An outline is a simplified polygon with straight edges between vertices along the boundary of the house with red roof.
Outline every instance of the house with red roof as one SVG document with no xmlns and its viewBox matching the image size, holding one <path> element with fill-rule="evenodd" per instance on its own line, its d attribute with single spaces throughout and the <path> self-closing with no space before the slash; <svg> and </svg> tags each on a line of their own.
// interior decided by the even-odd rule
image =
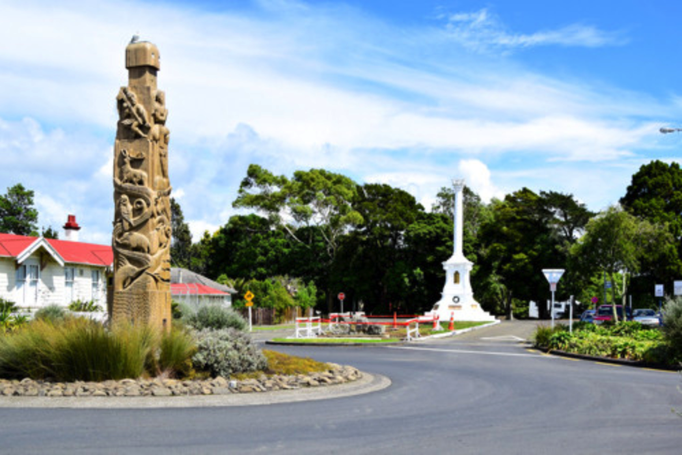
<svg viewBox="0 0 682 455">
<path fill-rule="evenodd" d="M 18 307 L 36 309 L 53 304 L 67 306 L 75 300 L 94 301 L 103 308 L 107 308 L 107 277 L 113 273 L 113 265 L 114 255 L 111 246 L 78 242 L 79 227 L 74 215 L 69 215 L 67 223 L 63 226 L 65 240 L 59 240 L 0 233 L 0 297 L 15 303 Z M 231 306 L 231 295 L 237 292 L 232 288 L 218 283 L 186 269 L 171 268 L 171 292 L 173 300 L 185 302 L 190 305 L 217 304 Z"/>
<path fill-rule="evenodd" d="M 73 215 L 69 215 L 69 220 L 64 226 L 66 240 L 60 240 L 0 233 L 0 297 L 12 301 L 19 307 L 35 309 L 53 304 L 66 306 L 75 300 L 94 301 L 106 309 L 107 287 L 107 276 L 113 269 L 113 249 L 109 246 L 78 242 L 78 233 L 79 227 Z"/>
</svg>

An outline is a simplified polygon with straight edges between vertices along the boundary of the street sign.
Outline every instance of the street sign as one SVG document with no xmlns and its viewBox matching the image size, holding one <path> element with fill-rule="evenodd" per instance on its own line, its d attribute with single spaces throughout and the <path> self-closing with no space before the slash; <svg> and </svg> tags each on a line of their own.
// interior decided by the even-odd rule
<svg viewBox="0 0 682 455">
<path fill-rule="evenodd" d="M 674 295 L 679 296 L 677 295 L 682 295 L 682 281 L 674 281 Z"/>
<path fill-rule="evenodd" d="M 555 283 L 555 284 L 559 281 L 562 276 L 564 272 L 564 269 L 543 269 L 542 271 L 545 276 L 547 280 L 550 284 Z"/>
<path fill-rule="evenodd" d="M 598 297 L 592 297 L 591 299 L 591 303 L 595 304 L 598 303 L 599 300 Z"/>
<path fill-rule="evenodd" d="M 664 285 L 660 284 L 656 284 L 655 287 L 655 296 L 658 297 L 664 297 Z"/>
<path fill-rule="evenodd" d="M 338 294 L 338 299 L 342 301 L 345 299 L 345 294 L 342 292 Z"/>
<path fill-rule="evenodd" d="M 605 281 L 605 287 L 606 289 L 610 289 L 612 288 L 612 284 L 611 281 Z"/>
<path fill-rule="evenodd" d="M 252 301 L 247 301 L 245 305 L 247 307 L 252 307 L 254 305 Z"/>
<path fill-rule="evenodd" d="M 251 301 L 255 296 L 254 295 L 251 291 L 247 291 L 247 292 L 244 296 L 244 297 L 247 301 Z"/>
<path fill-rule="evenodd" d="M 552 301 L 550 313 L 551 313 L 552 325 L 551 324 L 552 330 L 554 327 L 554 320 L 555 312 L 554 305 L 555 295 L 557 284 L 564 272 L 564 269 L 543 269 L 542 271 L 550 285 L 550 289 L 552 296 Z"/>
</svg>

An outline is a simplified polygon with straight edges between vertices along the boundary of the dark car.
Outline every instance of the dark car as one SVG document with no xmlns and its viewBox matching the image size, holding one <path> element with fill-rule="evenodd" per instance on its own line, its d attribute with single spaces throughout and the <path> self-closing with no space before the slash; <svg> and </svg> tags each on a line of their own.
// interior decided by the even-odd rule
<svg viewBox="0 0 682 455">
<path fill-rule="evenodd" d="M 611 321 L 613 318 L 613 305 L 601 305 L 598 309 L 596 313 L 593 318 L 593 322 L 596 324 L 600 324 L 606 321 Z M 618 316 L 618 320 L 621 321 L 623 320 L 623 305 L 616 305 L 616 311 Z M 632 320 L 631 311 L 629 307 L 625 307 L 625 314 L 627 320 Z"/>
</svg>

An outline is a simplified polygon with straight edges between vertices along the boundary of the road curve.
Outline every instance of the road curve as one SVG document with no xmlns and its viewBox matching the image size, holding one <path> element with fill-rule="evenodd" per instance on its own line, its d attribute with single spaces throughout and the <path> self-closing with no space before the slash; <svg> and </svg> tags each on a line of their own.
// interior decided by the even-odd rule
<svg viewBox="0 0 682 455">
<path fill-rule="evenodd" d="M 283 351 L 352 366 L 391 378 L 391 387 L 369 394 L 327 400 L 258 406 L 169 409 L 0 409 L 0 453 L 102 454 L 135 453 L 266 453 L 289 454 L 349 453 L 358 454 L 388 452 L 395 454 L 421 453 L 496 454 L 679 454 L 682 443 L 682 419 L 671 412 L 671 408 L 682 409 L 681 379 L 678 374 L 558 358 L 527 350 L 513 324 L 501 324 L 509 328 L 509 332 L 480 330 L 474 335 L 403 346 L 330 348 L 277 347 Z"/>
</svg>

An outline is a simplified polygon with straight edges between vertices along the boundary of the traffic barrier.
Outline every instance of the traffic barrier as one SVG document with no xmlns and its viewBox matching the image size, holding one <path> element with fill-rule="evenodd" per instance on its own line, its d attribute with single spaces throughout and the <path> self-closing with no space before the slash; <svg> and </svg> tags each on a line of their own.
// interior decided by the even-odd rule
<svg viewBox="0 0 682 455">
<path fill-rule="evenodd" d="M 296 318 L 295 325 L 295 338 L 313 338 L 322 333 L 322 324 L 321 326 L 322 318 L 318 316 L 316 317 L 300 318 Z M 300 326 L 301 323 L 305 323 L 305 326 Z M 313 325 L 316 321 L 318 325 Z"/>
<path fill-rule="evenodd" d="M 340 318 L 351 318 L 354 313 L 331 313 L 328 319 L 321 319 L 322 323 L 328 324 L 327 331 L 330 332 L 340 325 L 351 325 L 355 326 L 366 325 L 372 325 L 391 326 L 396 329 L 399 327 L 407 327 L 406 340 L 411 341 L 420 338 L 419 329 L 419 324 L 426 324 L 431 323 L 434 330 L 439 328 L 439 315 L 419 316 L 413 316 L 409 320 L 402 322 L 398 322 L 398 318 L 402 318 L 406 316 L 400 316 L 394 313 L 392 322 L 390 316 L 361 316 L 369 319 L 370 317 L 388 319 L 390 321 L 367 321 L 367 322 L 355 320 L 341 321 Z M 298 318 L 305 322 L 307 318 Z"/>
<path fill-rule="evenodd" d="M 448 330 L 450 331 L 454 331 L 454 312 L 451 312 L 451 316 L 449 325 Z"/>
</svg>

